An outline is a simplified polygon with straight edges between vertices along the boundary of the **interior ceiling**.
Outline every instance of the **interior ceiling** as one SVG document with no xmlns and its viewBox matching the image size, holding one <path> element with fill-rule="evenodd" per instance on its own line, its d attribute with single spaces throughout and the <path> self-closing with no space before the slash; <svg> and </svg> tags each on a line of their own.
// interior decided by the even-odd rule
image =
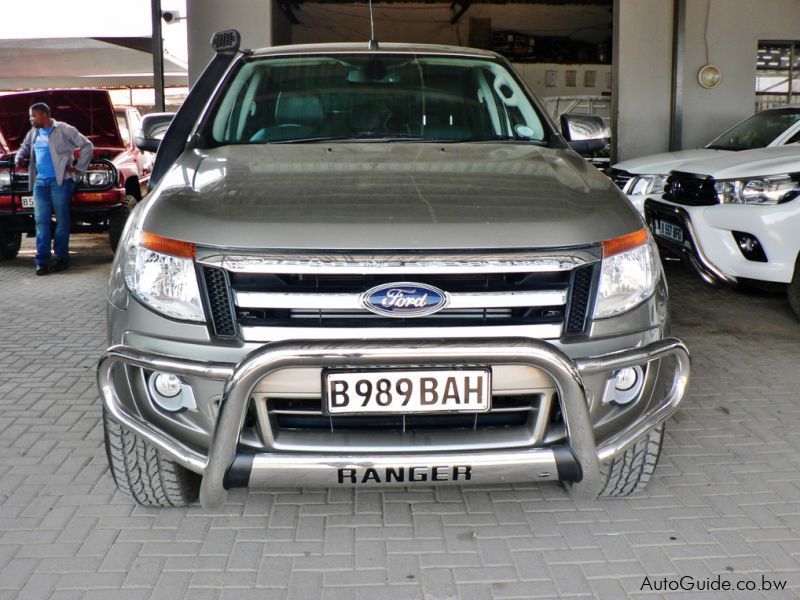
<svg viewBox="0 0 800 600">
<path fill-rule="evenodd" d="M 150 51 L 150 37 L 144 38 L 73 38 L 0 40 L 0 90 L 31 89 L 62 87 L 104 87 L 153 86 L 152 55 Z M 164 55 L 165 85 L 172 86 L 186 86 L 188 80 L 186 66 Z"/>
</svg>

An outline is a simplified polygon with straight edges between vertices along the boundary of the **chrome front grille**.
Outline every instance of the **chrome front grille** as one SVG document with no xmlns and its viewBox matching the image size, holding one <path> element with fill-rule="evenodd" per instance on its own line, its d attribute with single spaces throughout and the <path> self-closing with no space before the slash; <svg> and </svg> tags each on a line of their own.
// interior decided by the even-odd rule
<svg viewBox="0 0 800 600">
<path fill-rule="evenodd" d="M 504 333 L 551 339 L 562 333 L 583 333 L 591 308 L 599 257 L 590 250 L 571 254 L 538 255 L 508 252 L 486 256 L 437 255 L 433 256 L 372 256 L 368 257 L 329 255 L 314 257 L 211 257 L 200 260 L 212 333 L 218 337 L 240 337 L 248 341 L 269 341 L 291 337 L 324 337 L 325 330 L 334 336 L 337 329 L 359 327 L 369 336 L 387 335 L 388 330 L 457 327 L 528 327 Z M 373 314 L 362 303 L 362 294 L 376 285 L 408 281 L 435 286 L 448 294 L 449 302 L 445 308 L 427 316 L 400 318 Z"/>
<path fill-rule="evenodd" d="M 421 444 L 434 448 L 471 450 L 489 448 L 534 446 L 544 443 L 550 421 L 554 418 L 553 407 L 558 405 L 555 390 L 551 388 L 516 394 L 493 394 L 491 411 L 481 413 L 411 414 L 332 416 L 323 413 L 321 397 L 304 398 L 260 395 L 254 395 L 258 429 L 264 445 L 278 450 L 311 451 L 345 446 L 351 451 L 366 449 L 386 451 L 402 451 Z"/>
<path fill-rule="evenodd" d="M 690 173 L 673 171 L 668 178 L 664 188 L 664 198 L 677 204 L 693 206 L 711 206 L 719 203 L 713 178 Z"/>
<path fill-rule="evenodd" d="M 290 309 L 288 313 L 288 319 L 307 319 L 316 321 L 321 325 L 327 322 L 338 320 L 345 322 L 355 320 L 365 319 L 373 321 L 384 319 L 380 316 L 364 311 L 338 310 L 314 310 Z M 508 319 L 512 317 L 512 308 L 473 308 L 471 309 L 444 309 L 438 315 L 438 319 L 464 319 L 473 320 Z"/>
</svg>

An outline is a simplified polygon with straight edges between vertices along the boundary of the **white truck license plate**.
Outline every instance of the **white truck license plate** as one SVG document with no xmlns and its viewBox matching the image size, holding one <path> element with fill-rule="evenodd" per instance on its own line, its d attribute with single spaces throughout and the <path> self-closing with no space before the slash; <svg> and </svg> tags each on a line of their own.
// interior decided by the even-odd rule
<svg viewBox="0 0 800 600">
<path fill-rule="evenodd" d="M 656 235 L 670 239 L 674 241 L 682 243 L 684 240 L 683 231 L 681 227 L 668 222 L 660 220 L 655 220 L 655 231 Z"/>
<path fill-rule="evenodd" d="M 34 208 L 34 200 L 33 196 L 22 196 L 21 199 L 21 204 L 22 208 Z"/>
<path fill-rule="evenodd" d="M 431 369 L 427 370 L 323 371 L 323 384 L 324 406 L 329 414 L 399 413 L 484 412 L 490 410 L 491 398 L 491 372 L 489 368 L 465 369 Z"/>
</svg>

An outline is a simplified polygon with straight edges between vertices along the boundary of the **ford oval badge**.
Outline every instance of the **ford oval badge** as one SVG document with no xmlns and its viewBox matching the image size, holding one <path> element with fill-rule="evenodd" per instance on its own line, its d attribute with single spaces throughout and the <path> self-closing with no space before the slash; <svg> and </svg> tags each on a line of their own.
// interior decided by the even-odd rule
<svg viewBox="0 0 800 600">
<path fill-rule="evenodd" d="M 419 283 L 407 282 L 400 282 L 396 283 L 384 284 L 372 288 L 363 293 L 361 297 L 361 304 L 369 311 L 379 315 L 396 318 L 409 318 L 425 316 L 435 313 L 446 306 L 449 299 L 445 292 L 433 286 Z"/>
</svg>

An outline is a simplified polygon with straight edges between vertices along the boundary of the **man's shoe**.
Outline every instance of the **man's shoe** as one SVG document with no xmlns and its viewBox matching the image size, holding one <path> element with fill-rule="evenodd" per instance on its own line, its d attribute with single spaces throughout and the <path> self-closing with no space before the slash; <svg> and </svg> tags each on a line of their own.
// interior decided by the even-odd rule
<svg viewBox="0 0 800 600">
<path fill-rule="evenodd" d="M 36 268 L 36 275 L 39 276 L 46 275 L 49 271 L 49 269 L 47 265 L 37 265 Z"/>
<path fill-rule="evenodd" d="M 67 269 L 69 265 L 67 262 L 59 260 L 55 260 L 53 265 L 49 270 L 54 272 L 58 272 L 63 271 Z"/>
</svg>

